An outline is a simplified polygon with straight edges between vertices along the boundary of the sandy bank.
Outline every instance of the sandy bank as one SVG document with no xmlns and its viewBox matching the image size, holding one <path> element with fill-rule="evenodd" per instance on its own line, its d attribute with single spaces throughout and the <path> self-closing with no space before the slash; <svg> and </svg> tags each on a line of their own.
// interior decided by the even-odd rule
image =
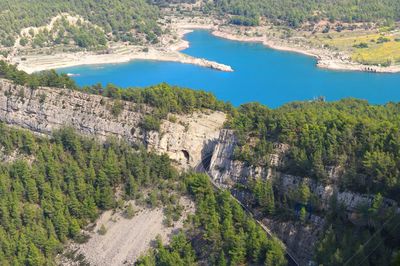
<svg viewBox="0 0 400 266">
<path fill-rule="evenodd" d="M 134 60 L 151 60 L 176 62 L 201 66 L 210 68 L 221 71 L 231 72 L 234 70 L 229 66 L 216 62 L 200 58 L 196 58 L 179 52 L 178 50 L 182 49 L 184 43 L 169 50 L 165 49 L 165 50 L 149 48 L 148 52 L 139 51 L 134 47 L 130 47 L 128 46 L 106 54 L 97 54 L 88 52 L 68 53 L 63 53 L 51 55 L 30 55 L 22 57 L 16 57 L 12 59 L 12 63 L 18 63 L 18 69 L 31 73 L 45 70 L 85 65 L 114 64 L 128 62 Z"/>
<path fill-rule="evenodd" d="M 140 59 L 143 60 L 151 60 L 177 62 L 211 68 L 216 70 L 229 72 L 233 71 L 231 67 L 220 63 L 201 58 L 197 58 L 178 52 L 189 47 L 189 43 L 183 39 L 184 34 L 190 32 L 190 30 L 172 28 L 172 33 L 160 36 L 160 42 L 149 47 L 134 45 L 129 45 L 125 43 L 111 43 L 109 48 L 101 53 L 97 52 L 57 52 L 58 47 L 46 48 L 34 50 L 19 45 L 19 38 L 15 43 L 13 49 L 7 58 L 8 61 L 18 66 L 18 69 L 31 73 L 44 70 L 85 65 L 112 64 L 122 63 Z M 44 29 L 50 31 L 53 27 L 55 22 L 63 17 L 67 19 L 70 24 L 76 24 L 80 17 L 70 16 L 69 14 L 63 13 L 53 18 L 49 24 L 39 28 L 29 27 L 21 30 L 20 36 L 27 36 L 30 31 L 37 32 Z"/>
<path fill-rule="evenodd" d="M 270 48 L 283 51 L 298 53 L 313 57 L 317 59 L 317 67 L 334 70 L 375 72 L 384 73 L 395 73 L 400 72 L 400 65 L 385 67 L 363 65 L 355 62 L 351 61 L 349 56 L 340 52 L 335 52 L 325 48 L 308 46 L 300 43 L 292 39 L 284 39 L 272 36 L 265 27 L 247 27 L 227 26 L 223 20 L 217 20 L 207 17 L 202 18 L 198 17 L 192 18 L 176 18 L 174 17 L 170 19 L 169 26 L 173 34 L 168 34 L 161 37 L 161 44 L 156 47 L 151 47 L 148 52 L 143 52 L 144 47 L 134 46 L 128 46 L 121 44 L 113 44 L 108 53 L 104 54 L 99 54 L 88 52 L 33 55 L 24 56 L 18 55 L 12 57 L 11 62 L 17 64 L 19 69 L 23 70 L 29 73 L 45 70 L 83 65 L 115 64 L 128 62 L 134 60 L 151 60 L 176 62 L 201 66 L 211 68 L 216 70 L 230 72 L 234 70 L 227 65 L 201 58 L 196 58 L 179 52 L 189 47 L 189 43 L 184 39 L 184 35 L 196 29 L 203 29 L 210 30 L 214 36 L 232 40 L 248 42 L 259 42 Z"/>
</svg>

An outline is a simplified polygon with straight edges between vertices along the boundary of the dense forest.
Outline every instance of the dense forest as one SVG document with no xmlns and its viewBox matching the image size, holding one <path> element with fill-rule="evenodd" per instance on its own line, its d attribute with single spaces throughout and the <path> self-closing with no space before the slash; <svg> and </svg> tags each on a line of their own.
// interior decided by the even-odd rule
<svg viewBox="0 0 400 266">
<path fill-rule="evenodd" d="M 207 261 L 213 263 L 220 260 L 233 265 L 249 262 L 272 262 L 267 265 L 284 265 L 286 261 L 281 246 L 273 240 L 267 238 L 265 232 L 248 217 L 238 204 L 234 202 L 228 192 L 215 192 L 207 176 L 201 175 L 189 175 L 181 176 L 173 169 L 167 156 L 158 156 L 147 152 L 139 147 L 135 149 L 125 144 L 112 139 L 102 144 L 91 139 L 80 137 L 68 128 L 55 132 L 53 138 L 36 137 L 31 133 L 10 128 L 0 123 L 0 147 L 3 158 L 9 158 L 9 163 L 0 162 L 0 265 L 54 265 L 55 255 L 63 250 L 63 245 L 68 238 L 80 242 L 85 241 L 86 236 L 79 230 L 94 221 L 102 210 L 121 208 L 123 199 L 132 199 L 145 202 L 151 207 L 162 205 L 167 206 L 176 204 L 176 198 L 183 194 L 189 193 L 195 200 L 197 207 L 196 215 L 191 218 L 189 228 L 175 237 L 170 247 L 159 246 L 156 257 L 159 262 L 145 265 L 194 265 L 198 262 Z M 115 194 L 117 187 L 122 187 L 124 192 L 122 199 L 116 199 Z M 144 195 L 141 191 L 146 188 L 151 188 L 149 195 Z"/>
<path fill-rule="evenodd" d="M 108 97 L 146 104 L 155 107 L 155 113 L 145 119 L 142 126 L 149 130 L 157 130 L 157 124 L 169 113 L 187 113 L 204 108 L 225 111 L 229 116 L 225 126 L 234 130 L 238 141 L 233 157 L 250 165 L 268 167 L 270 155 L 274 152 L 274 143 L 287 143 L 289 148 L 285 153 L 283 163 L 275 170 L 313 180 L 321 184 L 338 186 L 340 190 L 352 191 L 375 196 L 370 205 L 360 205 L 350 217 L 342 205 L 335 201 L 331 201 L 329 210 L 321 211 L 318 200 L 305 182 L 297 191 L 284 196 L 278 191 L 279 186 L 272 181 L 252 180 L 247 184 L 240 184 L 235 189 L 250 192 L 251 206 L 270 217 L 307 224 L 309 215 L 313 212 L 325 218 L 325 234 L 317 245 L 315 260 L 323 265 L 340 265 L 363 261 L 363 265 L 395 265 L 400 258 L 400 217 L 393 208 L 388 208 L 383 197 L 400 202 L 400 104 L 372 105 L 363 100 L 347 99 L 331 103 L 320 101 L 290 103 L 274 110 L 257 103 L 245 104 L 237 108 L 218 100 L 211 94 L 162 84 L 144 89 L 136 88 L 123 89 L 110 85 L 104 87 L 100 85 L 80 88 L 68 77 L 52 71 L 28 75 L 4 63 L 0 63 L 0 76 L 34 88 L 40 86 L 65 87 Z M 124 174 L 116 180 L 109 180 L 105 184 L 135 184 L 127 190 L 128 195 L 142 186 L 155 185 L 157 180 L 181 184 L 177 190 L 192 196 L 197 206 L 197 212 L 190 220 L 189 226 L 183 234 L 177 235 L 169 246 L 165 246 L 158 240 L 157 249 L 141 259 L 140 265 L 189 265 L 206 260 L 210 263 L 222 265 L 245 261 L 257 263 L 273 260 L 272 265 L 283 263 L 281 251 L 275 242 L 265 237 L 237 204 L 228 197 L 228 193 L 214 191 L 206 176 L 196 175 L 177 176 L 169 165 L 168 158 L 143 153 L 137 160 L 144 156 L 143 167 L 150 167 L 157 172 L 152 174 L 149 181 L 139 181 L 143 173 L 122 171 L 127 165 L 118 166 Z M 90 167 L 89 147 L 103 154 L 102 160 L 107 160 L 108 150 L 112 147 L 116 160 L 123 164 L 129 160 L 130 148 L 125 147 L 123 152 L 118 145 L 100 145 L 88 140 L 82 140 L 70 132 L 59 132 L 50 141 L 13 133 L 8 129 L 1 135 L 10 140 L 1 142 L 5 152 L 10 152 L 17 147 L 19 151 L 30 156 L 45 148 L 52 150 L 55 144 L 62 155 L 54 155 L 51 162 L 65 157 L 74 160 L 76 152 L 71 142 L 78 143 L 81 151 L 76 164 L 80 167 Z M 64 215 L 75 218 L 79 226 L 84 226 L 87 220 L 94 219 L 100 209 L 116 207 L 111 190 L 104 191 L 109 197 L 108 203 L 102 203 L 95 196 L 92 215 L 87 214 L 71 215 L 71 210 L 65 211 Z M 338 180 L 328 179 L 327 168 L 337 166 L 345 170 Z M 36 164 L 31 166 L 23 163 L 27 168 L 37 172 L 46 179 L 47 174 L 42 168 L 36 169 Z M 101 166 L 95 168 L 95 181 L 101 169 L 107 174 L 107 163 L 102 161 Z M 68 180 L 64 179 L 58 183 L 61 194 L 66 192 Z M 7 167 L 3 174 L 13 181 L 12 173 Z M 43 165 L 49 164 L 48 157 L 43 155 Z M 101 182 L 86 184 L 98 188 Z M 76 237 L 68 233 L 64 229 L 64 237 Z M 58 244 L 62 240 L 55 229 Z M 134 176 L 132 180 L 125 180 L 126 176 Z M 23 187 L 25 180 L 18 177 Z M 36 246 L 42 252 L 44 246 Z M 81 173 L 86 173 L 87 169 L 82 168 Z M 24 197 L 28 197 L 28 192 L 23 192 Z M 259 248 L 251 247 L 256 242 Z M 30 149 L 31 142 L 37 143 Z M 145 171 L 144 180 L 149 178 Z M 162 169 L 158 167 L 159 162 L 163 165 Z M 169 175 L 167 180 L 160 178 Z"/>
<path fill-rule="evenodd" d="M 65 17 L 62 17 L 54 22 L 52 29 L 50 31 L 46 29 L 35 33 L 32 29 L 28 35 L 29 36 L 24 36 L 19 40 L 19 44 L 23 46 L 30 44 L 33 48 L 58 45 L 59 44 L 68 45 L 72 43 L 82 48 L 106 48 L 107 40 L 105 33 L 101 28 L 97 27 L 90 23 L 79 20 L 77 21 L 76 25 L 71 25 Z"/>
<path fill-rule="evenodd" d="M 362 1 L 354 0 L 339 0 L 335 1 L 331 0 L 252 0 L 248 1 L 238 0 L 215 0 L 204 7 L 206 12 L 216 10 L 223 14 L 229 14 L 237 16 L 231 21 L 236 24 L 254 25 L 258 23 L 258 17 L 263 16 L 277 23 L 283 23 L 296 28 L 305 22 L 317 22 L 324 19 L 332 21 L 353 22 L 363 22 L 396 21 L 400 20 L 400 3 L 396 0 L 366 0 Z"/>
<path fill-rule="evenodd" d="M 43 26 L 50 22 L 51 18 L 61 13 L 68 13 L 72 15 L 78 15 L 92 24 L 100 27 L 103 32 L 99 31 L 92 27 L 78 27 L 81 29 L 70 29 L 70 27 L 64 27 L 74 37 L 76 45 L 86 48 L 98 47 L 94 42 L 104 42 L 106 37 L 109 40 L 121 40 L 136 43 L 141 42 L 140 34 L 143 34 L 148 42 L 155 43 L 162 32 L 157 20 L 162 16 L 159 10 L 159 6 L 167 6 L 172 3 L 192 2 L 194 1 L 170 1 L 118 0 L 107 1 L 103 0 L 97 1 L 93 0 L 75 1 L 58 0 L 54 1 L 44 0 L 40 1 L 6 0 L 0 0 L 0 26 L 0 36 L 1 46 L 12 47 L 21 29 L 32 26 L 36 27 Z M 215 0 L 205 3 L 202 7 L 202 12 L 223 15 L 230 15 L 232 24 L 251 26 L 258 25 L 260 17 L 265 17 L 277 24 L 282 24 L 297 28 L 307 21 L 313 23 L 323 20 L 347 22 L 370 22 L 391 23 L 400 19 L 400 3 L 396 0 L 341 0 L 337 1 L 329 0 L 256 0 L 247 1 L 239 0 Z M 47 42 L 52 44 L 67 43 L 66 36 L 61 36 L 65 31 L 58 32 L 51 36 L 46 36 L 49 32 L 44 31 L 32 36 L 34 40 L 34 47 L 41 47 Z M 24 46 L 28 42 L 27 38 L 22 38 L 20 44 Z"/>
<path fill-rule="evenodd" d="M 0 39 L 3 46 L 12 46 L 21 29 L 32 26 L 36 27 L 43 26 L 50 22 L 51 18 L 61 13 L 65 12 L 74 15 L 79 15 L 93 24 L 101 27 L 107 33 L 111 33 L 116 40 L 133 40 L 132 30 L 146 34 L 149 40 L 155 40 L 161 32 L 159 27 L 156 21 L 159 17 L 158 8 L 149 4 L 143 0 L 137 0 L 133 1 L 127 0 L 99 0 L 83 0 L 76 1 L 56 0 L 52 1 L 48 0 L 34 1 L 12 0 L 0 0 L 0 10 L 2 10 L 0 17 Z"/>
<path fill-rule="evenodd" d="M 399 201 L 400 181 L 400 103 L 389 103 L 385 105 L 372 105 L 365 101 L 353 99 L 346 99 L 331 103 L 317 101 L 292 103 L 273 110 L 259 104 L 247 104 L 240 107 L 227 125 L 238 132 L 240 143 L 237 153 L 238 159 L 246 161 L 250 164 L 266 165 L 265 155 L 272 153 L 272 142 L 279 142 L 289 144 L 290 148 L 281 171 L 304 177 L 310 177 L 320 182 L 327 184 L 332 181 L 327 179 L 326 167 L 339 165 L 346 168 L 346 174 L 340 181 L 341 188 L 364 193 L 382 193 L 382 195 Z M 258 140 L 253 150 L 246 141 L 249 136 L 255 136 Z"/>
<path fill-rule="evenodd" d="M 0 128 L 0 144 L 2 156 L 11 159 L 9 163 L 1 162 L 0 167 L 0 265 L 50 265 L 54 260 L 55 255 L 62 251 L 62 245 L 68 239 L 82 240 L 86 237 L 80 234 L 80 229 L 98 217 L 100 211 L 118 207 L 119 203 L 114 196 L 116 186 L 123 186 L 126 198 L 137 198 L 144 197 L 138 189 L 146 187 L 153 187 L 158 199 L 161 192 L 156 189 L 164 187 L 169 183 L 173 183 L 178 177 L 167 156 L 158 156 L 147 153 L 142 149 L 135 150 L 128 146 L 111 140 L 101 145 L 93 140 L 79 137 L 70 128 L 55 133 L 52 139 L 35 137 L 32 133 L 12 129 L 1 123 Z"/>
<path fill-rule="evenodd" d="M 226 126 L 235 130 L 239 140 L 239 146 L 236 152 L 237 159 L 241 160 L 253 165 L 267 165 L 266 155 L 272 153 L 272 143 L 277 142 L 289 144 L 291 148 L 288 153 L 284 164 L 280 170 L 297 175 L 310 177 L 322 183 L 327 183 L 326 166 L 346 166 L 346 175 L 340 182 L 341 188 L 364 193 L 380 193 L 384 196 L 398 200 L 400 185 L 400 104 L 372 105 L 363 100 L 347 99 L 331 103 L 318 101 L 290 103 L 274 110 L 257 103 L 245 104 L 236 109 L 229 104 L 219 100 L 211 93 L 181 88 L 162 84 L 146 88 L 119 88 L 111 84 L 105 87 L 99 84 L 82 88 L 78 87 L 72 79 L 63 74 L 58 74 L 54 71 L 47 71 L 29 75 L 0 60 L 0 77 L 12 80 L 18 84 L 34 87 L 44 86 L 75 89 L 94 94 L 99 94 L 107 97 L 145 104 L 155 107 L 155 116 L 161 119 L 169 113 L 189 113 L 199 109 L 208 109 L 224 111 L 231 115 Z M 256 137 L 257 143 L 250 146 L 249 137 Z"/>
<path fill-rule="evenodd" d="M 242 208 L 232 197 L 228 191 L 216 192 L 212 186 L 207 175 L 199 174 L 189 174 L 185 179 L 185 185 L 190 195 L 194 198 L 197 207 L 195 215 L 189 219 L 189 227 L 186 233 L 186 237 L 182 235 L 176 235 L 169 247 L 165 247 L 159 242 L 156 249 L 145 256 L 138 261 L 137 265 L 147 266 L 154 265 L 195 265 L 197 261 L 207 265 L 245 265 L 248 263 L 258 265 L 268 265 L 281 266 L 287 264 L 284 253 L 279 243 L 272 239 L 267 237 L 264 231 L 251 219 L 246 214 Z"/>
<path fill-rule="evenodd" d="M 269 157 L 274 151 L 273 144 L 277 142 L 290 144 L 282 165 L 275 170 L 306 178 L 309 177 L 321 184 L 338 186 L 340 190 L 352 191 L 375 196 L 371 205 L 360 205 L 353 216 L 348 217 L 343 206 L 336 202 L 331 202 L 329 213 L 319 213 L 327 218 L 326 233 L 317 248 L 316 261 L 326 265 L 341 265 L 347 263 L 364 261 L 364 265 L 389 265 L 393 256 L 400 246 L 400 218 L 395 209 L 385 207 L 383 196 L 399 202 L 400 182 L 400 104 L 390 103 L 383 105 L 371 105 L 361 100 L 348 99 L 330 103 L 320 101 L 291 103 L 274 110 L 256 103 L 243 105 L 234 113 L 227 126 L 236 130 L 239 144 L 234 153 L 235 159 L 243 161 L 250 165 L 268 167 Z M 283 197 L 279 192 L 279 184 L 251 182 L 245 187 L 255 197 L 252 205 L 262 209 L 265 214 L 298 221 L 305 222 L 309 211 L 319 212 L 319 201 L 306 184 L 301 185 L 297 191 Z M 327 168 L 338 166 L 345 170 L 338 180 L 328 179 Z"/>
</svg>

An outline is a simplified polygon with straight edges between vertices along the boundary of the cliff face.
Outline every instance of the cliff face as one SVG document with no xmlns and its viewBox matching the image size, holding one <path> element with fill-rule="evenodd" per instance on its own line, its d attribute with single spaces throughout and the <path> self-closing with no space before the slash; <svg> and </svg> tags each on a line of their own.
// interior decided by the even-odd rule
<svg viewBox="0 0 400 266">
<path fill-rule="evenodd" d="M 69 126 L 84 134 L 104 140 L 108 137 L 115 137 L 133 144 L 142 143 L 149 149 L 161 154 L 166 153 L 181 170 L 194 169 L 207 172 L 220 187 L 233 188 L 236 183 L 245 183 L 251 178 L 260 178 L 273 180 L 279 194 L 286 195 L 297 189 L 302 183 L 306 183 L 317 198 L 322 212 L 329 208 L 330 199 L 334 197 L 345 206 L 350 216 L 360 204 L 370 204 L 374 198 L 349 191 L 339 191 L 336 184 L 343 171 L 338 167 L 333 166 L 325 169 L 332 185 L 323 185 L 312 180 L 290 175 L 276 171 L 282 163 L 289 146 L 281 143 L 275 143 L 274 148 L 274 153 L 270 156 L 269 167 L 252 166 L 233 159 L 234 150 L 237 145 L 237 140 L 233 131 L 222 129 L 226 117 L 224 113 L 213 111 L 206 111 L 185 115 L 178 115 L 162 122 L 160 132 L 144 132 L 139 125 L 144 115 L 153 112 L 150 107 L 122 101 L 117 103 L 121 105 L 121 111 L 116 115 L 112 111 L 117 102 L 101 96 L 91 95 L 80 92 L 63 89 L 43 88 L 32 90 L 26 87 L 15 85 L 5 80 L 0 79 L 0 120 L 12 125 L 24 128 L 43 134 L 49 134 L 53 131 L 62 127 Z M 323 230 L 324 218 L 312 214 L 307 225 L 290 221 L 286 222 L 264 219 L 263 222 L 279 237 L 296 256 L 301 263 L 305 264 L 312 259 L 314 247 Z M 385 205 L 390 206 L 397 206 L 395 202 L 385 199 Z M 243 196 L 235 195 L 240 201 Z M 13 157 L 3 159 L 13 161 Z"/>
<path fill-rule="evenodd" d="M 234 150 L 237 143 L 233 130 L 221 130 L 209 167 L 208 171 L 216 183 L 225 188 L 231 188 L 237 183 L 245 183 L 251 178 L 273 179 L 280 185 L 279 193 L 286 194 L 297 187 L 300 182 L 301 178 L 285 175 L 275 171 L 274 168 L 279 166 L 282 162 L 283 156 L 289 147 L 284 144 L 278 143 L 274 145 L 275 151 L 270 157 L 269 163 L 270 167 L 263 167 L 247 165 L 243 162 L 237 161 L 233 159 Z M 265 218 L 261 221 L 278 237 L 282 240 L 301 265 L 307 265 L 313 256 L 314 249 L 314 245 L 318 240 L 324 224 L 324 219 L 313 215 L 311 223 L 306 225 L 299 223 L 289 221 L 285 222 Z M 242 201 L 246 201 L 246 196 L 240 193 L 236 193 L 236 197 Z M 298 183 L 292 182 L 295 179 Z"/>
<path fill-rule="evenodd" d="M 249 177 L 256 178 L 271 178 L 274 173 L 272 169 L 258 166 L 250 166 L 243 162 L 233 159 L 234 150 L 237 145 L 237 140 L 233 130 L 222 129 L 219 138 L 216 143 L 212 157 L 209 166 L 209 172 L 216 182 L 222 185 L 228 186 L 238 182 L 245 182 Z M 289 146 L 282 143 L 275 143 L 274 148 L 275 152 L 269 156 L 269 166 L 274 167 L 279 166 L 282 162 L 283 154 L 288 150 Z"/>
<path fill-rule="evenodd" d="M 354 211 L 361 203 L 371 204 L 373 197 L 349 191 L 339 191 L 336 184 L 338 180 L 343 173 L 343 168 L 335 166 L 327 167 L 326 172 L 330 185 L 325 185 L 308 178 L 299 177 L 283 173 L 276 170 L 283 162 L 285 152 L 289 149 L 288 145 L 280 143 L 274 144 L 274 153 L 270 155 L 269 163 L 269 167 L 264 167 L 249 165 L 233 159 L 233 154 L 237 141 L 233 131 L 224 129 L 220 133 L 219 139 L 217 140 L 208 170 L 210 174 L 216 182 L 227 187 L 231 187 L 238 182 L 247 182 L 249 178 L 255 178 L 272 179 L 279 188 L 279 193 L 283 194 L 287 194 L 296 189 L 305 182 L 309 187 L 311 191 L 318 199 L 322 210 L 327 210 L 332 196 L 336 197 L 337 201 L 343 204 L 348 211 Z M 397 203 L 386 198 L 384 202 L 387 206 L 393 206 Z"/>
<path fill-rule="evenodd" d="M 303 184 L 307 184 L 310 190 L 315 197 L 319 207 L 319 213 L 322 213 L 330 208 L 330 202 L 334 198 L 345 207 L 348 216 L 351 221 L 352 215 L 357 211 L 357 207 L 363 204 L 370 205 L 374 199 L 373 196 L 365 195 L 349 191 L 340 191 L 337 185 L 338 181 L 343 174 L 343 169 L 337 166 L 333 166 L 325 168 L 329 185 L 322 184 L 311 179 L 287 174 L 277 171 L 284 161 L 285 153 L 289 148 L 287 144 L 278 143 L 274 144 L 274 153 L 270 155 L 269 163 L 269 167 L 263 167 L 248 165 L 244 163 L 233 159 L 234 151 L 237 141 L 233 131 L 223 129 L 221 132 L 213 153 L 209 166 L 208 171 L 216 183 L 225 188 L 233 188 L 236 183 L 245 183 L 251 178 L 259 178 L 273 180 L 277 192 L 281 195 L 289 195 L 295 191 Z M 312 214 L 308 218 L 308 224 L 291 221 L 280 221 L 264 218 L 262 222 L 281 239 L 292 252 L 301 265 L 306 265 L 313 257 L 315 245 L 323 232 L 325 221 L 324 217 Z M 246 193 L 238 193 L 233 189 L 232 191 L 239 200 L 246 201 Z M 387 207 L 398 206 L 395 201 L 388 199 L 384 199 L 384 203 Z"/>
<path fill-rule="evenodd" d="M 160 132 L 145 132 L 138 126 L 145 114 L 152 112 L 150 107 L 127 102 L 121 101 L 122 109 L 117 116 L 112 111 L 115 101 L 101 96 L 87 94 L 80 92 L 63 89 L 43 88 L 32 90 L 26 87 L 13 84 L 9 81 L 0 79 L 0 120 L 10 124 L 44 134 L 49 134 L 53 131 L 62 127 L 69 126 L 86 135 L 96 136 L 102 140 L 112 136 L 126 141 L 131 144 L 142 143 L 146 145 L 149 150 L 153 150 L 159 153 L 167 153 L 181 169 L 196 168 L 201 163 L 203 154 L 209 153 L 213 143 L 218 139 L 219 132 L 225 120 L 225 114 L 221 112 L 196 113 L 176 116 L 176 122 L 163 121 Z"/>
</svg>

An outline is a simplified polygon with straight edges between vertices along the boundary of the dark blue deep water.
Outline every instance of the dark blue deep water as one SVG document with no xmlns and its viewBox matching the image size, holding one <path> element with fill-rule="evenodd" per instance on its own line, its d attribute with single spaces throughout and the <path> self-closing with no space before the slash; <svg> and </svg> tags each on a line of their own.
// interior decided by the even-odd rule
<svg viewBox="0 0 400 266">
<path fill-rule="evenodd" d="M 191 65 L 176 63 L 152 61 L 134 61 L 127 63 L 96 66 L 87 66 L 59 69 L 60 72 L 80 74 L 74 78 L 79 85 L 91 85 L 99 82 L 103 84 L 112 83 L 123 87 L 136 86 L 147 86 L 165 82 L 170 84 L 213 92 L 220 99 L 229 101 L 236 105 L 248 102 L 257 101 L 272 107 L 277 107 L 288 102 L 300 100 L 309 100 L 319 96 L 325 96 L 328 101 L 351 97 L 366 99 L 371 103 L 380 104 L 392 101 L 400 101 L 400 74 L 380 74 L 356 72 L 347 72 L 323 70 L 316 67 L 316 62 L 313 58 L 297 54 L 273 50 L 256 43 L 246 43 L 226 40 L 212 36 L 208 31 L 195 31 L 185 36 L 190 43 L 190 47 L 182 52 L 194 56 L 209 59 L 232 66 L 235 72 L 227 73 Z"/>
</svg>

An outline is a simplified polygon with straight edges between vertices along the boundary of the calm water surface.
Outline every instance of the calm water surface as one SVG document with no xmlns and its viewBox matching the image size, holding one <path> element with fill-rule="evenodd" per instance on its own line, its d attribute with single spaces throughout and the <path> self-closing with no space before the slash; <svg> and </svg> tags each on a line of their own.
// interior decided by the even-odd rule
<svg viewBox="0 0 400 266">
<path fill-rule="evenodd" d="M 147 86 L 165 82 L 170 84 L 213 92 L 220 99 L 229 101 L 236 105 L 248 102 L 257 101 L 272 107 L 277 107 L 288 102 L 298 100 L 309 100 L 319 96 L 324 96 L 330 101 L 348 97 L 366 99 L 372 103 L 380 104 L 390 101 L 400 101 L 400 74 L 380 74 L 356 72 L 347 72 L 323 70 L 316 67 L 316 62 L 314 58 L 292 53 L 273 50 L 256 43 L 246 43 L 226 40 L 212 36 L 210 32 L 199 30 L 186 35 L 186 39 L 190 42 L 190 47 L 182 52 L 190 55 L 204 58 L 232 66 L 235 72 L 222 72 L 206 68 L 190 65 L 177 63 L 140 60 L 122 64 L 115 64 L 96 66 L 87 66 L 59 69 L 59 72 L 79 74 L 78 76 L 73 77 L 79 85 L 91 85 L 99 82 L 103 84 L 112 83 L 123 87 L 134 86 Z"/>
</svg>

